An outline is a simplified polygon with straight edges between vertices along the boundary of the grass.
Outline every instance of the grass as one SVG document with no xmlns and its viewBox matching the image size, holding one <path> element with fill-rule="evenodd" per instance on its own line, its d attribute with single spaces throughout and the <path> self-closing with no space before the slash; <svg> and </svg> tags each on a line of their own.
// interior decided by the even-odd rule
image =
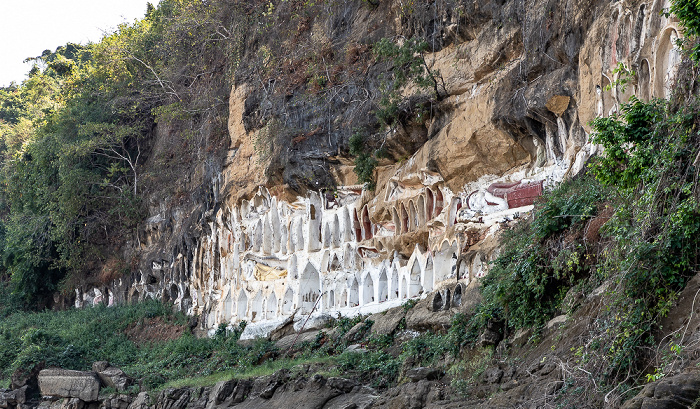
<svg viewBox="0 0 700 409">
<path fill-rule="evenodd" d="M 157 389 L 161 390 L 171 388 L 196 387 L 203 387 L 212 386 L 221 381 L 227 381 L 235 379 L 242 379 L 253 378 L 271 375 L 278 371 L 285 369 L 290 370 L 298 366 L 311 364 L 333 366 L 338 360 L 333 357 L 320 357 L 318 358 L 284 359 L 267 361 L 262 364 L 243 371 L 235 370 L 231 370 L 214 373 L 210 375 L 190 377 L 169 381 Z"/>
</svg>

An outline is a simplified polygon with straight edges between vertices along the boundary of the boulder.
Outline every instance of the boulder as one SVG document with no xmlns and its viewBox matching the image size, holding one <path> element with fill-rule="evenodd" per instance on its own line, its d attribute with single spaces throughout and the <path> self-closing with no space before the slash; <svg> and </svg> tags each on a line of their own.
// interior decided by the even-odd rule
<svg viewBox="0 0 700 409">
<path fill-rule="evenodd" d="M 346 343 L 352 343 L 357 342 L 365 337 L 370 326 L 366 321 L 362 321 L 353 326 L 342 338 Z"/>
<path fill-rule="evenodd" d="M 147 409 L 149 405 L 150 401 L 150 398 L 147 392 L 141 392 L 135 397 L 133 401 L 129 404 L 128 409 Z"/>
<path fill-rule="evenodd" d="M 368 350 L 364 348 L 359 344 L 352 344 L 354 345 L 350 345 L 343 351 L 345 352 L 360 353 L 364 353 L 368 352 Z"/>
<path fill-rule="evenodd" d="M 500 383 L 504 375 L 504 371 L 497 367 L 492 367 L 494 368 L 489 368 L 485 370 L 482 376 L 482 380 L 488 384 L 495 384 Z"/>
<path fill-rule="evenodd" d="M 488 320 L 486 328 L 479 338 L 479 344 L 483 347 L 490 346 L 494 346 L 498 344 L 502 339 L 503 326 L 503 322 Z"/>
<path fill-rule="evenodd" d="M 114 388 L 119 392 L 123 392 L 133 384 L 133 379 L 123 372 L 120 368 L 109 365 L 109 363 L 105 361 L 101 361 L 93 363 L 93 369 L 97 374 L 103 385 Z"/>
<path fill-rule="evenodd" d="M 290 334 L 278 340 L 275 345 L 281 352 L 286 353 L 288 349 L 294 346 L 298 346 L 302 343 L 308 341 L 314 341 L 318 335 L 319 331 L 312 331 L 310 332 L 306 332 L 301 334 L 295 333 Z"/>
<path fill-rule="evenodd" d="M 292 315 L 288 317 L 275 329 L 270 332 L 269 337 L 271 341 L 275 342 L 288 335 L 294 333 L 294 319 L 296 315 L 296 310 Z"/>
<path fill-rule="evenodd" d="M 58 369 L 45 369 L 40 371 L 38 378 L 39 387 L 42 395 L 64 398 L 76 398 L 87 402 L 96 401 L 98 397 L 100 387 L 100 383 L 97 375 L 93 372 L 88 372 Z"/>
<path fill-rule="evenodd" d="M 639 393 L 639 394 L 622 405 L 622 409 L 639 409 L 646 408 L 669 409 L 693 407 L 694 403 L 700 398 L 700 373 L 684 373 L 674 376 L 668 377 L 652 383 L 647 384 Z"/>
<path fill-rule="evenodd" d="M 497 332 L 489 329 L 486 329 L 481 335 L 479 339 L 479 345 L 482 347 L 493 346 L 498 344 L 501 339 L 501 335 Z"/>
<path fill-rule="evenodd" d="M 326 328 L 334 321 L 334 318 L 328 314 L 317 314 L 310 317 L 303 315 L 295 318 L 294 323 L 294 330 L 298 332 L 314 330 L 318 330 Z"/>
<path fill-rule="evenodd" d="M 133 397 L 123 394 L 119 394 L 103 400 L 101 405 L 100 405 L 99 409 L 128 409 L 128 408 L 132 402 Z"/>
<path fill-rule="evenodd" d="M 156 409 L 185 409 L 190 400 L 191 391 L 187 388 L 181 388 L 179 389 L 166 389 L 160 393 L 153 408 Z"/>
<path fill-rule="evenodd" d="M 398 328 L 402 321 L 406 317 L 406 312 L 403 307 L 398 307 L 385 311 L 387 312 L 375 314 L 369 317 L 374 323 L 371 328 L 372 333 L 379 335 L 389 335 L 395 332 Z"/>
<path fill-rule="evenodd" d="M 512 339 L 512 345 L 517 347 L 521 347 L 527 343 L 530 338 L 532 334 L 532 330 L 531 329 L 521 328 L 515 334 Z"/>
<path fill-rule="evenodd" d="M 38 384 L 38 378 L 39 372 L 45 368 L 44 362 L 41 362 L 30 368 L 19 368 L 12 373 L 11 380 L 11 384 L 10 389 L 14 390 L 19 389 L 26 385 L 28 386 L 27 392 L 31 394 L 39 391 Z"/>
<path fill-rule="evenodd" d="M 28 388 L 27 384 L 21 388 L 10 391 L 11 390 L 4 390 L 0 389 L 0 408 L 15 408 L 17 405 L 24 404 L 26 400 L 26 393 Z"/>
<path fill-rule="evenodd" d="M 426 331 L 430 330 L 440 332 L 448 329 L 451 325 L 453 313 L 452 312 L 443 310 L 434 312 L 429 309 L 429 303 L 433 300 L 432 296 L 420 301 L 411 309 L 406 314 L 406 328 L 418 331 Z"/>
<path fill-rule="evenodd" d="M 406 377 L 408 378 L 413 382 L 418 382 L 422 380 L 439 380 L 442 376 L 442 372 L 438 369 L 427 367 L 416 367 L 418 368 L 413 368 L 406 371 Z"/>
<path fill-rule="evenodd" d="M 547 322 L 546 327 L 547 330 L 552 330 L 557 328 L 565 324 L 567 320 L 567 315 L 560 315 L 556 317 Z"/>
<path fill-rule="evenodd" d="M 328 387 L 339 390 L 344 393 L 348 393 L 354 389 L 359 384 L 355 380 L 344 378 L 334 377 L 330 377 L 332 378 L 328 378 L 327 383 Z"/>
<path fill-rule="evenodd" d="M 356 393 L 348 393 L 340 395 L 330 400 L 324 407 L 331 408 L 354 409 L 367 409 L 372 408 L 374 403 L 379 396 L 375 393 L 367 393 L 363 390 L 361 390 Z"/>
<path fill-rule="evenodd" d="M 252 388 L 250 392 L 250 396 L 258 396 L 264 399 L 271 399 L 276 390 L 288 380 L 289 376 L 289 370 L 283 369 L 271 375 L 260 377 L 254 380 Z"/>
<path fill-rule="evenodd" d="M 236 385 L 237 381 L 235 380 L 228 381 L 222 381 L 217 383 L 212 389 L 210 393 L 210 404 L 218 405 L 222 403 L 231 396 Z"/>
</svg>

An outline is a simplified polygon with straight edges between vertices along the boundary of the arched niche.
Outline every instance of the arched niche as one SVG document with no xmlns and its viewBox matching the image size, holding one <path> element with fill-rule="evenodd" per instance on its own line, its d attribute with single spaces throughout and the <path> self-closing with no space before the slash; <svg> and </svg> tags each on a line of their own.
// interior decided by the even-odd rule
<svg viewBox="0 0 700 409">
<path fill-rule="evenodd" d="M 674 41 L 678 38 L 678 34 L 674 28 L 668 28 L 662 33 L 656 53 L 655 62 L 654 96 L 667 99 L 670 98 L 672 89 L 675 79 L 678 66 L 681 61 L 681 53 Z"/>
<path fill-rule="evenodd" d="M 484 276 L 485 274 L 484 268 L 484 264 L 482 260 L 481 254 L 477 253 L 472 260 L 471 271 L 472 269 L 472 274 L 471 274 L 473 277 L 480 278 Z"/>
<path fill-rule="evenodd" d="M 346 243 L 343 253 L 343 260 L 344 268 L 347 269 L 352 269 L 354 266 L 354 251 L 353 247 L 350 243 Z"/>
<path fill-rule="evenodd" d="M 460 283 L 455 286 L 455 287 L 453 291 L 452 303 L 452 307 L 457 308 L 461 306 L 462 304 L 462 297 L 464 285 Z"/>
<path fill-rule="evenodd" d="M 426 208 L 425 206 L 426 214 L 426 220 L 428 221 L 432 219 L 433 217 L 434 204 L 435 204 L 434 196 L 433 192 L 430 188 L 426 188 Z"/>
<path fill-rule="evenodd" d="M 427 260 L 423 276 L 423 287 L 426 292 L 432 291 L 434 287 L 434 265 L 432 257 L 429 256 Z"/>
<path fill-rule="evenodd" d="M 431 306 L 430 310 L 434 312 L 442 310 L 444 307 L 445 302 L 444 301 L 440 291 L 436 291 L 432 298 L 432 301 L 430 305 Z"/>
<path fill-rule="evenodd" d="M 303 222 L 303 218 L 299 217 L 296 220 L 295 226 L 294 249 L 294 251 L 304 251 L 305 247 L 305 242 L 303 228 L 304 223 Z"/>
<path fill-rule="evenodd" d="M 401 278 L 400 296 L 403 300 L 404 299 L 408 297 L 408 284 L 405 276 Z"/>
<path fill-rule="evenodd" d="M 611 70 L 617 65 L 618 57 L 617 47 L 619 32 L 619 10 L 615 9 L 612 14 L 609 27 L 608 37 L 604 48 L 603 67 L 604 72 Z"/>
<path fill-rule="evenodd" d="M 322 245 L 322 237 L 323 215 L 320 211 L 321 205 L 319 196 L 312 191 L 309 198 L 309 200 L 314 203 L 309 203 L 308 209 L 309 220 L 308 225 L 307 250 L 312 251 L 319 250 Z"/>
<path fill-rule="evenodd" d="M 402 202 L 400 205 L 400 209 L 401 233 L 407 233 L 409 230 L 409 216 L 405 206 Z"/>
<path fill-rule="evenodd" d="M 394 224 L 395 228 L 394 230 L 395 234 L 395 236 L 402 234 L 401 227 L 401 223 L 396 207 L 392 207 L 392 220 Z"/>
<path fill-rule="evenodd" d="M 254 298 L 253 298 L 251 314 L 251 321 L 254 322 L 264 319 L 264 303 L 263 298 L 262 291 L 258 291 Z"/>
<path fill-rule="evenodd" d="M 344 308 L 348 306 L 348 293 L 347 289 L 343 289 L 339 299 L 338 300 L 338 304 L 340 308 Z"/>
<path fill-rule="evenodd" d="M 662 16 L 662 11 L 664 7 L 665 0 L 654 0 L 651 10 L 649 14 L 649 28 L 648 33 L 652 36 L 662 29 L 662 24 L 666 19 Z"/>
<path fill-rule="evenodd" d="M 254 252 L 258 252 L 261 250 L 263 238 L 263 227 L 262 220 L 258 220 L 256 224 L 255 225 L 253 236 L 253 250 Z"/>
<path fill-rule="evenodd" d="M 408 290 L 408 297 L 410 298 L 418 296 L 422 292 L 421 279 L 421 270 L 419 265 L 418 260 L 414 260 L 410 273 L 410 280 Z"/>
<path fill-rule="evenodd" d="M 444 200 L 442 192 L 440 188 L 438 188 L 436 192 L 435 210 L 433 214 L 433 217 L 437 217 L 442 211 L 444 207 Z"/>
<path fill-rule="evenodd" d="M 615 101 L 612 95 L 611 87 L 612 87 L 610 79 L 605 75 L 601 75 L 601 85 L 603 109 L 602 116 L 607 117 L 610 111 L 615 105 Z"/>
<path fill-rule="evenodd" d="M 330 265 L 329 268 L 330 271 L 338 271 L 342 269 L 342 265 L 339 259 L 337 254 L 334 254 L 331 259 Z"/>
<path fill-rule="evenodd" d="M 638 97 L 643 101 L 649 101 L 651 98 L 650 85 L 651 81 L 651 77 L 649 64 L 647 60 L 643 59 L 640 64 L 638 76 L 639 88 L 639 93 Z"/>
<path fill-rule="evenodd" d="M 422 194 L 418 198 L 417 203 L 418 223 L 419 226 L 424 226 L 426 223 L 426 209 L 425 200 Z"/>
<path fill-rule="evenodd" d="M 266 309 L 265 316 L 267 320 L 271 320 L 276 318 L 277 314 L 277 299 L 276 295 L 273 291 L 268 297 L 268 298 L 266 302 Z"/>
<path fill-rule="evenodd" d="M 435 281 L 439 282 L 451 276 L 456 275 L 456 268 L 457 262 L 456 255 L 458 246 L 456 241 L 450 243 L 446 240 L 441 243 L 439 250 L 435 253 L 433 258 L 434 264 L 434 269 Z"/>
<path fill-rule="evenodd" d="M 289 241 L 290 243 L 288 231 L 286 224 L 281 224 L 280 229 L 280 251 L 284 254 L 288 254 L 289 252 Z"/>
<path fill-rule="evenodd" d="M 371 239 L 373 236 L 372 227 L 368 212 L 368 207 L 365 205 L 363 208 L 362 215 L 362 219 L 364 235 L 364 239 L 367 240 Z"/>
<path fill-rule="evenodd" d="M 353 209 L 353 223 L 355 235 L 355 239 L 358 243 L 362 241 L 362 227 L 359 220 L 357 213 L 357 209 Z"/>
<path fill-rule="evenodd" d="M 180 311 L 181 311 L 187 314 L 189 313 L 189 309 L 191 308 L 193 303 L 189 288 L 185 288 L 183 296 L 180 302 Z"/>
<path fill-rule="evenodd" d="M 455 225 L 457 221 L 457 215 L 462 206 L 462 202 L 460 197 L 457 196 L 452 198 L 449 209 L 448 216 L 448 227 Z"/>
<path fill-rule="evenodd" d="M 230 291 L 228 291 L 223 304 L 223 317 L 226 322 L 227 322 L 231 320 L 234 313 L 233 308 L 234 303 L 233 302 Z"/>
<path fill-rule="evenodd" d="M 336 304 L 335 296 L 335 292 L 334 290 L 330 290 L 328 294 L 328 302 L 327 307 L 328 309 L 332 309 L 335 308 L 335 302 Z"/>
<path fill-rule="evenodd" d="M 371 274 L 367 273 L 363 282 L 362 305 L 365 305 L 374 302 L 375 298 L 374 290 L 375 290 L 374 286 L 374 282 L 371 276 Z"/>
<path fill-rule="evenodd" d="M 469 275 L 469 263 L 466 257 L 462 257 L 458 260 L 457 267 L 457 280 L 460 280 L 467 279 L 467 283 L 471 281 L 471 277 Z"/>
<path fill-rule="evenodd" d="M 293 307 L 294 301 L 294 292 L 291 287 L 288 287 L 285 293 L 282 304 L 282 314 L 286 316 L 290 315 L 293 311 L 294 305 Z"/>
<path fill-rule="evenodd" d="M 237 308 L 236 314 L 238 319 L 245 320 L 247 316 L 247 310 L 248 296 L 242 288 L 237 299 L 237 304 L 236 308 Z"/>
<path fill-rule="evenodd" d="M 413 200 L 409 201 L 409 231 L 412 231 L 416 230 L 419 226 L 418 216 Z"/>
<path fill-rule="evenodd" d="M 254 196 L 253 200 L 253 204 L 255 211 L 259 214 L 263 213 L 264 212 L 269 209 L 269 199 L 259 192 L 259 193 Z"/>
<path fill-rule="evenodd" d="M 348 302 L 350 307 L 355 307 L 359 305 L 359 286 L 356 278 L 353 278 L 353 280 L 349 290 L 348 298 Z"/>
<path fill-rule="evenodd" d="M 273 201 L 273 208 L 271 212 L 270 220 L 272 240 L 272 250 L 275 254 L 283 250 L 282 247 L 287 246 L 283 241 L 282 227 L 280 221 L 279 213 L 275 205 L 276 201 Z"/>
<path fill-rule="evenodd" d="M 297 256 L 296 254 L 292 254 L 289 259 L 288 264 L 287 271 L 288 269 L 288 276 L 292 278 L 293 279 L 297 279 L 298 277 Z"/>
<path fill-rule="evenodd" d="M 170 293 L 170 297 L 172 301 L 176 301 L 178 299 L 179 295 L 179 289 L 177 285 L 175 284 L 171 284 L 169 291 Z"/>
<path fill-rule="evenodd" d="M 341 238 L 340 219 L 336 213 L 333 217 L 331 232 L 331 246 L 334 248 L 339 248 L 341 245 Z"/>
<path fill-rule="evenodd" d="M 383 302 L 388 300 L 389 296 L 388 281 L 386 271 L 386 269 L 382 268 L 378 281 L 378 302 Z"/>
<path fill-rule="evenodd" d="M 350 242 L 353 238 L 353 233 L 351 221 L 349 212 L 348 207 L 344 206 L 342 210 L 342 221 L 343 237 L 343 241 Z"/>
<path fill-rule="evenodd" d="M 305 268 L 300 277 L 300 306 L 302 314 L 308 314 L 312 312 L 318 298 L 320 296 L 321 290 L 320 276 L 318 270 L 311 263 L 307 263 Z"/>
<path fill-rule="evenodd" d="M 241 203 L 240 208 L 240 214 L 242 219 L 243 219 L 247 218 L 250 212 L 250 204 L 247 200 L 243 199 Z"/>
<path fill-rule="evenodd" d="M 325 224 L 323 238 L 323 247 L 326 248 L 330 248 L 332 243 L 331 229 L 329 224 Z"/>
<path fill-rule="evenodd" d="M 262 244 L 262 250 L 264 254 L 270 254 L 273 249 L 273 236 L 272 238 L 273 233 L 271 221 L 270 221 L 268 216 L 265 221 L 263 225 Z"/>
<path fill-rule="evenodd" d="M 323 273 L 330 271 L 331 259 L 331 255 L 330 250 L 324 250 L 321 257 L 320 270 Z"/>
</svg>

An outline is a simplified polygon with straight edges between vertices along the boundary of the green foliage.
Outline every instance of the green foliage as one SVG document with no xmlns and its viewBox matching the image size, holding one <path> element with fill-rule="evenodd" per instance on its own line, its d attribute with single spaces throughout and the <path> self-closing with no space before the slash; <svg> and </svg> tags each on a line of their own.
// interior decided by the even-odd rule
<svg viewBox="0 0 700 409">
<path fill-rule="evenodd" d="M 388 128 L 392 128 L 396 126 L 399 120 L 400 104 L 404 100 L 400 90 L 412 81 L 419 89 L 431 91 L 433 99 L 441 100 L 445 95 L 444 85 L 438 71 L 430 69 L 425 59 L 425 54 L 430 45 L 424 40 L 414 38 L 406 39 L 400 45 L 387 38 L 383 38 L 374 45 L 373 49 L 375 56 L 384 61 L 389 61 L 393 67 L 391 80 L 382 86 L 382 94 L 375 115 L 382 125 Z"/>
<path fill-rule="evenodd" d="M 393 384 L 397 379 L 400 367 L 400 361 L 387 353 L 382 351 L 371 351 L 363 353 L 346 352 L 338 356 L 336 361 L 339 371 L 347 376 L 350 375 L 355 379 L 364 382 L 370 382 L 373 387 L 387 387 Z"/>
<path fill-rule="evenodd" d="M 366 184 L 368 189 L 373 190 L 375 185 L 374 171 L 377 165 L 377 161 L 371 151 L 367 143 L 367 135 L 360 129 L 357 128 L 349 140 L 350 154 L 355 156 L 355 164 L 354 171 L 358 177 L 358 182 Z"/>
<path fill-rule="evenodd" d="M 532 222 L 520 222 L 514 229 L 505 233 L 499 256 L 493 263 L 488 275 L 482 281 L 483 302 L 475 318 L 477 327 L 484 327 L 487 321 L 506 319 L 510 329 L 542 326 L 560 305 L 563 295 L 585 273 L 582 269 L 583 250 L 575 242 L 563 247 L 554 237 L 563 233 L 568 229 L 583 227 L 583 223 L 597 213 L 597 204 L 606 197 L 606 191 L 592 176 L 584 176 L 572 181 L 564 182 L 544 196 L 536 205 Z M 553 254 L 558 257 L 565 255 L 563 260 L 549 257 Z"/>
<path fill-rule="evenodd" d="M 26 82 L 0 90 L 0 176 L 3 182 L 0 191 L 0 220 L 6 245 L 0 248 L 3 263 L 0 275 L 10 274 L 12 298 L 30 308 L 54 291 L 71 287 L 94 274 L 95 266 L 111 256 L 115 248 L 132 237 L 137 222 L 143 218 L 142 196 L 160 176 L 145 174 L 143 164 L 156 121 L 166 121 L 183 135 L 202 134 L 202 126 L 216 138 L 224 134 L 230 79 L 242 49 L 242 35 L 256 13 L 238 13 L 247 4 L 218 1 L 205 3 L 176 0 L 163 0 L 155 7 L 151 6 L 143 19 L 123 25 L 97 43 L 85 46 L 69 44 L 29 59 L 34 65 Z M 220 141 L 198 141 L 200 145 L 212 142 L 218 146 Z"/>
<path fill-rule="evenodd" d="M 646 103 L 635 100 L 624 108 L 622 116 L 595 123 L 596 137 L 612 153 L 595 166 L 596 176 L 607 184 L 618 186 L 621 197 L 620 204 L 614 218 L 608 223 L 607 231 L 615 243 L 606 260 L 599 268 L 601 275 L 618 278 L 622 290 L 615 302 L 614 314 L 609 317 L 610 325 L 616 328 L 604 342 L 612 363 L 610 375 L 635 369 L 644 350 L 653 340 L 653 334 L 660 319 L 666 315 L 678 293 L 697 270 L 700 244 L 700 207 L 696 163 L 699 143 L 697 115 L 698 100 L 689 101 L 676 112 L 669 112 L 661 101 Z"/>
<path fill-rule="evenodd" d="M 170 320 L 177 322 L 185 322 L 184 318 L 174 316 L 162 303 L 152 302 L 133 306 L 112 308 L 100 307 L 78 310 L 39 313 L 17 312 L 0 321 L 0 378 L 7 379 L 16 368 L 28 368 L 39 362 L 70 369 L 86 370 L 94 360 L 106 359 L 125 367 L 136 364 L 143 351 L 125 337 L 124 331 L 128 325 L 146 318 L 170 316 Z"/>
<path fill-rule="evenodd" d="M 31 313 L 23 312 L 13 314 L 0 321 L 0 379 L 8 380 L 13 371 L 18 368 L 29 368 L 38 362 L 45 362 L 47 366 L 55 366 L 68 369 L 88 370 L 93 361 L 107 360 L 123 369 L 131 375 L 142 379 L 144 386 L 150 389 L 156 388 L 168 381 L 195 376 L 208 376 L 215 372 L 228 371 L 234 368 L 239 372 L 249 371 L 277 353 L 273 344 L 265 340 L 260 340 L 248 347 L 242 347 L 236 344 L 241 331 L 238 327 L 233 331 L 222 330 L 214 338 L 198 338 L 186 331 L 183 335 L 171 340 L 166 340 L 151 344 L 136 344 L 126 336 L 127 328 L 142 325 L 155 325 L 146 320 L 157 318 L 160 325 L 186 326 L 187 320 L 181 313 L 175 314 L 166 305 L 153 301 L 130 306 L 98 307 L 58 312 Z"/>
<path fill-rule="evenodd" d="M 412 309 L 417 304 L 417 300 L 413 299 L 410 299 L 408 300 L 402 304 L 404 311 L 408 311 Z"/>
<path fill-rule="evenodd" d="M 624 63 L 620 62 L 613 71 L 613 76 L 617 78 L 613 82 L 613 83 L 605 86 L 605 91 L 611 91 L 614 87 L 618 87 L 623 94 L 627 88 L 627 84 L 634 79 L 636 75 L 636 71 L 630 70 Z"/>
<path fill-rule="evenodd" d="M 685 35 L 697 39 L 700 34 L 700 6 L 696 0 L 673 0 L 671 3 L 670 12 L 678 17 L 685 30 Z M 696 43 L 694 47 L 690 51 L 690 56 L 696 63 L 700 61 L 700 43 Z"/>
<path fill-rule="evenodd" d="M 634 189 L 640 182 L 644 172 L 648 172 L 658 153 L 666 144 L 665 135 L 666 130 L 655 126 L 663 120 L 665 106 L 663 100 L 655 100 L 650 103 L 645 103 L 632 96 L 630 103 L 623 105 L 621 114 L 605 118 L 597 118 L 591 123 L 595 130 L 593 141 L 602 145 L 605 149 L 605 154 L 594 163 L 593 168 L 597 178 L 603 185 L 616 186 L 624 190 Z"/>
</svg>

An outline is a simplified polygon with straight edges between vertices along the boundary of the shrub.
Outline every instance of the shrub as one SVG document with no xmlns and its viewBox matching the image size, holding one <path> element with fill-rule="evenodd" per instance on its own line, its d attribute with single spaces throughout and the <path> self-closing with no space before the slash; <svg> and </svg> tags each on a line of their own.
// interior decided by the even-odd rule
<svg viewBox="0 0 700 409">
<path fill-rule="evenodd" d="M 564 182 L 554 189 L 546 193 L 536 205 L 532 220 L 519 222 L 513 229 L 504 233 L 500 254 L 493 262 L 489 273 L 482 281 L 483 301 L 472 325 L 483 328 L 487 321 L 507 319 L 508 328 L 535 327 L 542 326 L 559 307 L 565 293 L 580 278 L 585 275 L 581 261 L 584 252 L 575 241 L 568 243 L 553 238 L 564 233 L 569 229 L 582 228 L 584 222 L 597 214 L 598 205 L 606 196 L 606 190 L 589 174 L 574 180 Z M 556 260 L 563 255 L 567 255 L 564 260 Z"/>
</svg>

